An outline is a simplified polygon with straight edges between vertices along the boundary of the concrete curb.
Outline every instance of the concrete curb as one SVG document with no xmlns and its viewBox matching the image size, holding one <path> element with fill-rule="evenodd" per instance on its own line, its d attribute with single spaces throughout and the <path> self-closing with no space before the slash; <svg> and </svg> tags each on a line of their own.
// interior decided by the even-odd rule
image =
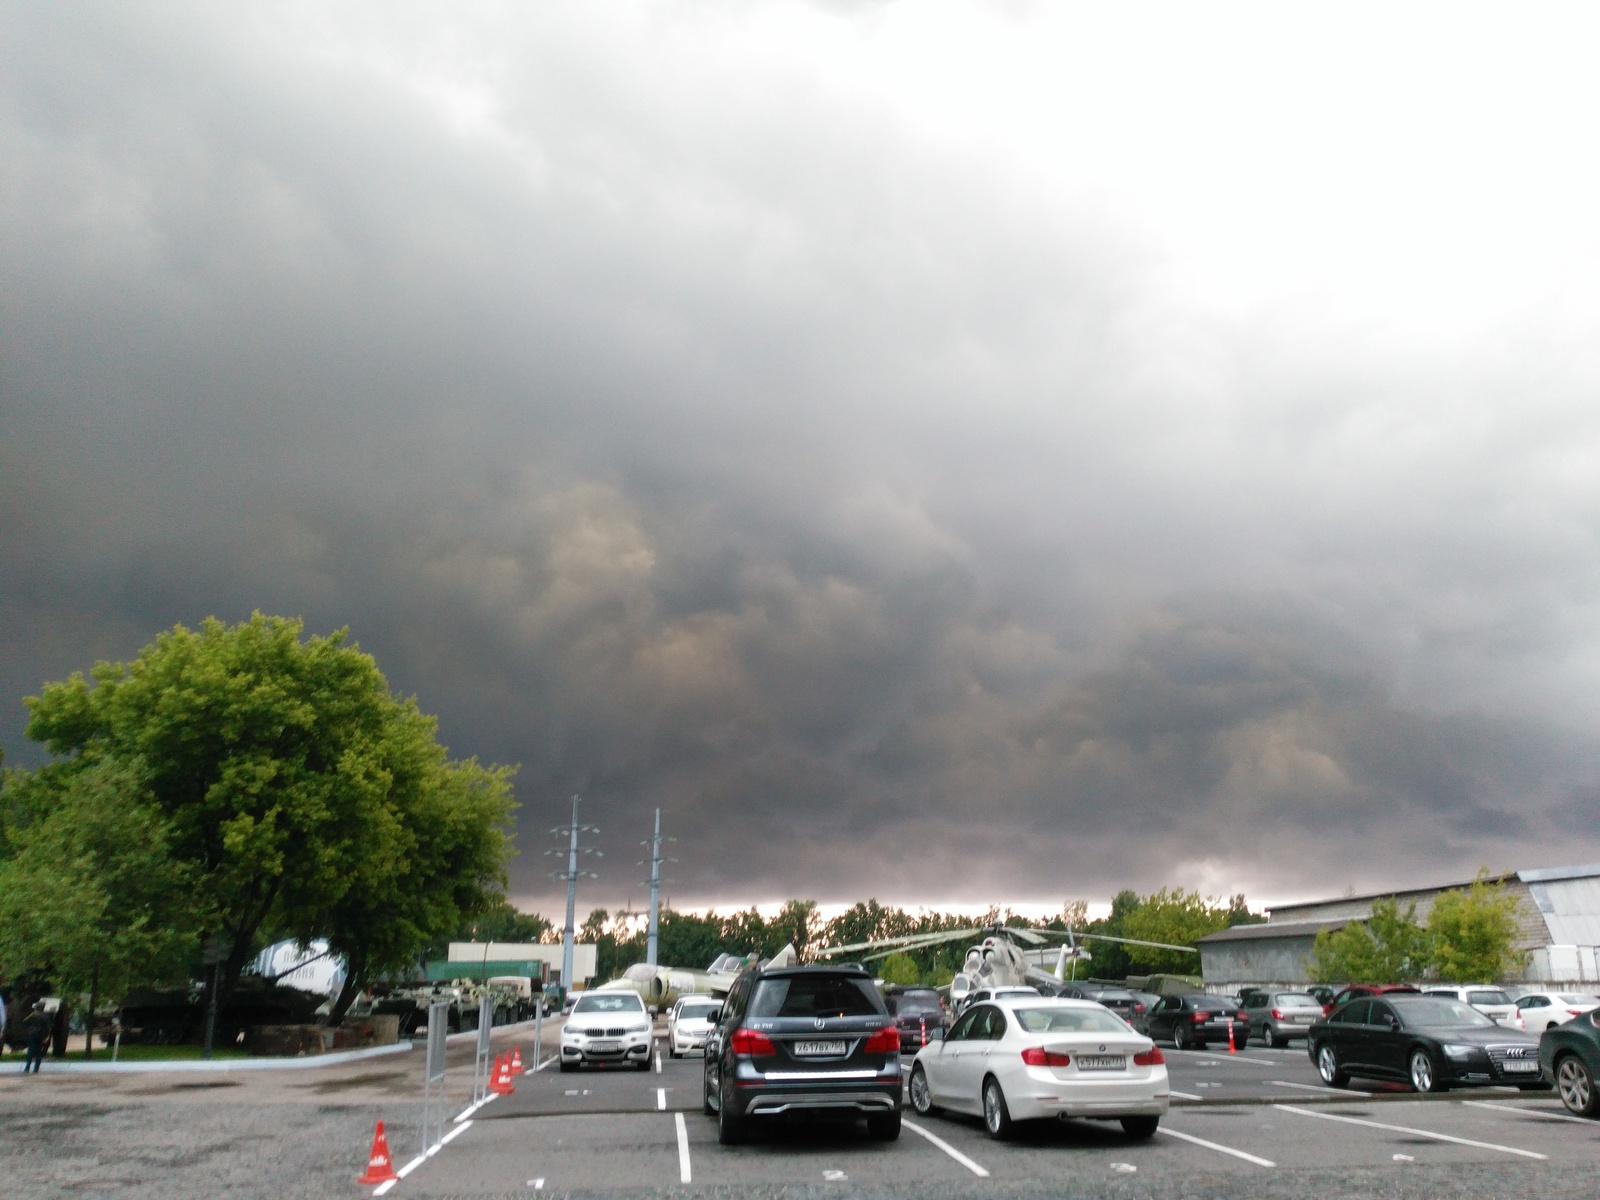
<svg viewBox="0 0 1600 1200">
<path fill-rule="evenodd" d="M 410 1042 L 399 1042 L 391 1045 L 317 1055 L 277 1058 L 261 1058 L 163 1061 L 145 1062 L 67 1062 L 45 1059 L 40 1074 L 80 1074 L 167 1072 L 219 1072 L 308 1069 L 333 1066 L 409 1052 L 413 1048 Z"/>
</svg>

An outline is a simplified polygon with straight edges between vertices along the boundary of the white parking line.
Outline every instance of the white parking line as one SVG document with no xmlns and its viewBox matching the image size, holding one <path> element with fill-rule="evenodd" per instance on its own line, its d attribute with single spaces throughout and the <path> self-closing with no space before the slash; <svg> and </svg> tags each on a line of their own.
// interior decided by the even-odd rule
<svg viewBox="0 0 1600 1200">
<path fill-rule="evenodd" d="M 1343 1089 L 1333 1088 L 1320 1085 L 1312 1085 L 1294 1082 L 1277 1080 L 1266 1081 L 1270 1086 L 1278 1086 L 1286 1088 L 1324 1092 L 1355 1096 L 1370 1096 L 1371 1093 L 1347 1088 Z"/>
<path fill-rule="evenodd" d="M 654 1055 L 655 1069 L 655 1073 L 662 1073 L 663 1071 L 661 1055 L 658 1049 Z"/>
<path fill-rule="evenodd" d="M 1246 1152 L 1212 1142 L 1162 1126 L 1160 1126 L 1158 1133 L 1173 1137 L 1268 1168 L 1276 1167 L 1276 1162 L 1253 1155 Z"/>
<path fill-rule="evenodd" d="M 902 1119 L 902 1125 L 925 1139 L 979 1177 L 989 1177 L 990 1172 L 985 1168 L 930 1131 L 908 1120 Z"/>
<path fill-rule="evenodd" d="M 1474 1107 L 1534 1116 L 1551 1120 L 1570 1122 L 1595 1128 L 1597 1124 L 1594 1120 L 1546 1110 L 1500 1104 L 1490 1102 L 1466 1100 L 1463 1104 Z"/>
<path fill-rule="evenodd" d="M 1204 1098 L 1201 1096 L 1176 1090 L 1177 1089 L 1170 1089 L 1170 1095 L 1176 1097 L 1189 1100 L 1200 1100 Z"/>
<path fill-rule="evenodd" d="M 1283 1105 L 1273 1105 L 1275 1109 L 1308 1117 L 1347 1123 L 1394 1132 L 1404 1133 L 1436 1140 L 1541 1160 L 1547 1160 L 1548 1156 L 1524 1149 L 1458 1137 L 1423 1129 L 1376 1122 L 1368 1120 Z"/>
<path fill-rule="evenodd" d="M 1195 1057 L 1220 1060 L 1225 1062 L 1245 1064 L 1258 1067 L 1275 1068 L 1281 1064 L 1275 1062 L 1256 1059 L 1251 1058 L 1241 1053 L 1232 1055 L 1202 1051 L 1173 1050 L 1173 1054 L 1182 1054 L 1188 1057 Z"/>
<path fill-rule="evenodd" d="M 552 1063 L 556 1061 L 557 1055 L 552 1055 L 536 1066 L 535 1070 L 541 1070 L 548 1066 Z"/>
<path fill-rule="evenodd" d="M 658 1110 L 665 1110 L 665 1088 L 657 1088 Z"/>
<path fill-rule="evenodd" d="M 686 1126 L 683 1114 L 679 1112 L 674 1114 L 678 1149 L 680 1172 L 680 1182 L 686 1184 L 691 1182 L 691 1170 L 689 1144 Z"/>
</svg>

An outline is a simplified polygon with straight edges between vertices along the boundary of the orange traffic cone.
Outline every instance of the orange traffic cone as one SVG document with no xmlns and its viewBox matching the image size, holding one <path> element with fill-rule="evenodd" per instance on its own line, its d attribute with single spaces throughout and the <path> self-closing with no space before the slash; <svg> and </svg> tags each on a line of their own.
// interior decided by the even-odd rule
<svg viewBox="0 0 1600 1200">
<path fill-rule="evenodd" d="M 925 1016 L 920 1019 L 920 1024 L 921 1046 L 926 1047 L 928 1043 L 927 1034 L 926 1018 Z"/>
<path fill-rule="evenodd" d="M 520 1047 L 516 1047 L 513 1051 L 510 1071 L 513 1076 L 520 1075 L 525 1073 L 521 1058 Z"/>
<path fill-rule="evenodd" d="M 495 1068 L 489 1090 L 496 1095 L 505 1095 L 513 1093 L 515 1089 L 511 1079 L 509 1060 L 507 1055 L 499 1055 L 496 1060 Z"/>
<path fill-rule="evenodd" d="M 393 1169 L 383 1121 L 378 1120 L 366 1171 L 356 1182 L 365 1185 L 372 1185 L 398 1181 L 400 1177 Z"/>
<path fill-rule="evenodd" d="M 1228 1042 L 1230 1054 L 1236 1054 L 1237 1050 L 1235 1045 L 1234 1028 L 1234 1023 L 1231 1017 L 1228 1021 Z"/>
</svg>

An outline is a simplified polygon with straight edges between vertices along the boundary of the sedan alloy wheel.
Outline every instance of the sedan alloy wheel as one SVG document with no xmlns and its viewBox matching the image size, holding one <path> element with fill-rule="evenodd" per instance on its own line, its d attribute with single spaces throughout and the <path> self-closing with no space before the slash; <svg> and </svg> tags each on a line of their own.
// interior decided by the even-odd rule
<svg viewBox="0 0 1600 1200">
<path fill-rule="evenodd" d="M 1409 1070 L 1412 1086 L 1417 1092 L 1426 1093 L 1441 1090 L 1436 1078 L 1433 1063 L 1426 1051 L 1418 1049 L 1412 1052 L 1409 1061 Z"/>
<path fill-rule="evenodd" d="M 912 1106 L 919 1115 L 926 1116 L 933 1114 L 935 1110 L 931 1095 L 931 1090 L 925 1071 L 921 1063 L 914 1066 L 909 1085 L 909 1094 Z"/>
<path fill-rule="evenodd" d="M 1325 1044 L 1318 1049 L 1316 1062 L 1319 1074 L 1326 1084 L 1331 1087 L 1345 1087 L 1349 1080 L 1348 1074 L 1339 1068 L 1335 1051 L 1331 1045 Z"/>
<path fill-rule="evenodd" d="M 1013 1125 L 999 1082 L 992 1077 L 985 1081 L 983 1095 L 983 1106 L 985 1127 L 990 1137 L 996 1140 L 1005 1140 L 1011 1136 Z"/>
<path fill-rule="evenodd" d="M 1586 1064 L 1577 1055 L 1570 1055 L 1561 1059 L 1556 1068 L 1556 1086 L 1565 1107 L 1574 1114 L 1587 1117 L 1593 1117 L 1600 1113 L 1600 1093 L 1596 1089 L 1593 1078 Z"/>
</svg>

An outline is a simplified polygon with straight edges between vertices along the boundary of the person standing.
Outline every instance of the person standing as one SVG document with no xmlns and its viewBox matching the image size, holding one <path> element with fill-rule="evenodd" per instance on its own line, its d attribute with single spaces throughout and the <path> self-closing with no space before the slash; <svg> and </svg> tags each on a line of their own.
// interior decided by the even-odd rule
<svg viewBox="0 0 1600 1200">
<path fill-rule="evenodd" d="M 49 1017 L 45 1014 L 43 1001 L 36 1001 L 27 1018 L 21 1023 L 26 1039 L 26 1057 L 22 1073 L 28 1073 L 31 1067 L 32 1073 L 38 1073 L 44 1056 L 47 1041 L 51 1033 L 52 1023 Z"/>
</svg>

